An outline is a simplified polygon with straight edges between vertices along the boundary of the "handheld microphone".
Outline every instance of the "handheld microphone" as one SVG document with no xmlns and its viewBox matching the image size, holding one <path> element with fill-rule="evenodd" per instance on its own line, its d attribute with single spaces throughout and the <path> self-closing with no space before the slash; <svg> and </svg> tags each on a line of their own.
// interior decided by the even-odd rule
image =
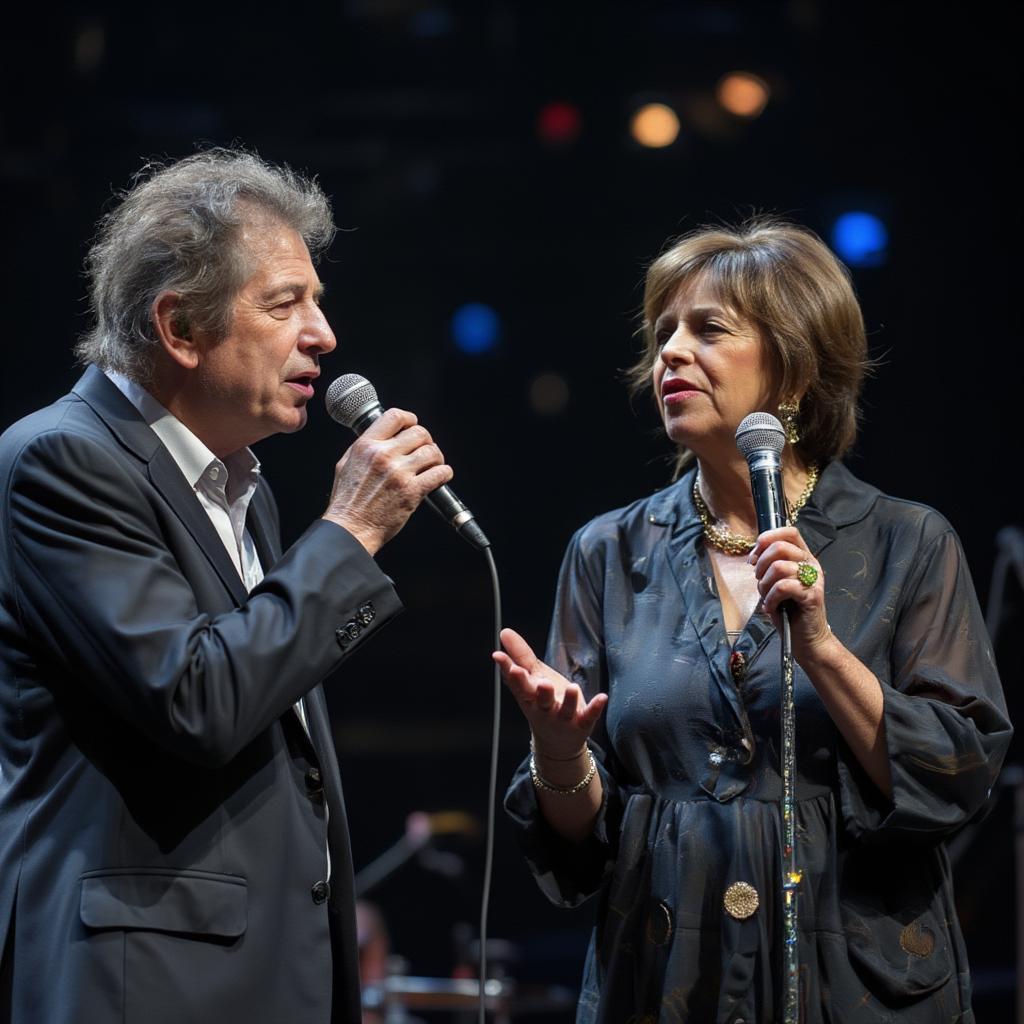
<svg viewBox="0 0 1024 1024">
<path fill-rule="evenodd" d="M 385 410 L 379 401 L 375 388 L 368 380 L 357 374 L 345 374 L 334 380 L 328 389 L 325 398 L 328 414 L 337 422 L 353 430 L 357 435 L 361 435 L 370 424 L 384 414 Z M 426 496 L 425 501 L 472 546 L 480 550 L 490 547 L 490 542 L 477 523 L 472 513 L 447 485 L 442 485 Z"/>
<path fill-rule="evenodd" d="M 782 481 L 782 467 L 781 456 L 785 443 L 785 432 L 779 420 L 770 414 L 756 411 L 743 419 L 736 431 L 737 448 L 747 461 L 751 479 L 751 487 L 758 524 L 758 533 L 784 526 L 789 518 Z"/>
</svg>

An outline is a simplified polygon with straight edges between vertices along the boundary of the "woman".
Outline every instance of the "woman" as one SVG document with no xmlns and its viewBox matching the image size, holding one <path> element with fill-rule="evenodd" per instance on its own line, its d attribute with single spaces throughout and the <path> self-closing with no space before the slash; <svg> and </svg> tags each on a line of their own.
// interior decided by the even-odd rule
<svg viewBox="0 0 1024 1024">
<path fill-rule="evenodd" d="M 846 272 L 814 234 L 763 218 L 734 229 L 704 229 L 681 239 L 654 262 L 647 275 L 644 304 L 645 350 L 632 375 L 652 385 L 667 434 L 679 448 L 681 476 L 667 490 L 591 521 L 573 537 L 563 565 L 545 665 L 515 631 L 505 629 L 496 659 L 532 730 L 532 753 L 514 778 L 505 802 L 543 892 L 564 907 L 600 896 L 577 1019 L 582 1022 L 768 1022 L 782 1019 L 779 605 L 789 603 L 795 676 L 801 994 L 803 1022 L 972 1021 L 967 965 L 942 841 L 983 807 L 1012 734 L 980 613 L 957 539 L 943 517 L 923 506 L 888 497 L 855 478 L 839 460 L 854 442 L 857 398 L 867 358 L 863 321 Z M 747 465 L 735 448 L 735 428 L 757 409 L 777 414 L 788 431 L 783 463 L 791 525 L 758 536 Z"/>
</svg>

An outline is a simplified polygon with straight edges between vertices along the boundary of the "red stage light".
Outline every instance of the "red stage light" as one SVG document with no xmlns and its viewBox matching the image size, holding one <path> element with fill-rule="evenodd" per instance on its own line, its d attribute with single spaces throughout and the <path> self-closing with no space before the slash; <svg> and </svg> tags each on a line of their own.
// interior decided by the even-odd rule
<svg viewBox="0 0 1024 1024">
<path fill-rule="evenodd" d="M 537 133 L 543 141 L 552 145 L 567 145 L 576 141 L 582 132 L 582 118 L 579 109 L 573 104 L 563 101 L 553 101 L 541 108 L 537 118 Z"/>
</svg>

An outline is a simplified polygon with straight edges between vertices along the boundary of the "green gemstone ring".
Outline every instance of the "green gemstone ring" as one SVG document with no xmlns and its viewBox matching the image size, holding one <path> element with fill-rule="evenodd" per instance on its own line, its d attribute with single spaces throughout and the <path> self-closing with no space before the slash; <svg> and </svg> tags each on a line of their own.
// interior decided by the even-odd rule
<svg viewBox="0 0 1024 1024">
<path fill-rule="evenodd" d="M 819 579 L 819 570 L 813 565 L 806 562 L 798 562 L 796 577 L 803 586 L 809 588 Z"/>
</svg>

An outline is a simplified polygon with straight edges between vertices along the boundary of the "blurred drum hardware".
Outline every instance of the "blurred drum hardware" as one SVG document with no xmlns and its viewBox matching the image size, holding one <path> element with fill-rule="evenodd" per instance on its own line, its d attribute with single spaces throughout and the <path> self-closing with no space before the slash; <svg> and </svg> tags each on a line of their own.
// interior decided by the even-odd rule
<svg viewBox="0 0 1024 1024">
<path fill-rule="evenodd" d="M 468 925 L 456 926 L 457 963 L 453 971 L 461 976 L 447 978 L 410 976 L 408 960 L 392 953 L 387 925 L 379 906 L 365 900 L 366 894 L 382 884 L 413 858 L 426 870 L 454 878 L 462 873 L 462 859 L 453 853 L 433 848 L 431 842 L 436 836 L 461 835 L 475 840 L 481 833 L 477 818 L 458 809 L 435 812 L 414 811 L 407 816 L 404 835 L 356 875 L 357 913 L 364 1024 L 424 1024 L 428 1021 L 471 1021 L 481 1001 L 478 973 L 480 944 Z M 483 987 L 486 1011 L 495 1024 L 507 1024 L 526 1015 L 574 1012 L 577 993 L 563 986 L 518 985 L 507 973 L 520 959 L 518 949 L 511 943 L 493 938 L 486 943 L 491 976 Z"/>
<path fill-rule="evenodd" d="M 465 812 L 449 810 L 430 813 L 416 810 L 407 816 L 405 832 L 395 843 L 355 875 L 355 891 L 357 898 L 361 898 L 388 878 L 415 856 L 423 869 L 451 877 L 462 875 L 463 861 L 455 854 L 435 849 L 431 845 L 432 838 L 443 835 L 461 835 L 476 839 L 480 833 L 480 825 L 475 817 Z"/>
<path fill-rule="evenodd" d="M 437 978 L 406 976 L 389 976 L 381 984 L 367 986 L 363 993 L 364 1010 L 378 1014 L 385 1024 L 416 1024 L 417 1018 L 409 1013 L 426 1013 L 431 1021 L 470 1019 L 478 1006 L 480 994 L 478 980 L 465 978 Z M 513 980 L 491 978 L 485 984 L 484 993 L 486 1009 L 495 1024 L 508 1024 L 525 1015 L 560 1013 L 565 1014 L 574 1012 L 577 996 L 573 990 L 559 986 L 518 986 Z M 451 1016 L 440 1017 L 441 1012 Z"/>
</svg>

